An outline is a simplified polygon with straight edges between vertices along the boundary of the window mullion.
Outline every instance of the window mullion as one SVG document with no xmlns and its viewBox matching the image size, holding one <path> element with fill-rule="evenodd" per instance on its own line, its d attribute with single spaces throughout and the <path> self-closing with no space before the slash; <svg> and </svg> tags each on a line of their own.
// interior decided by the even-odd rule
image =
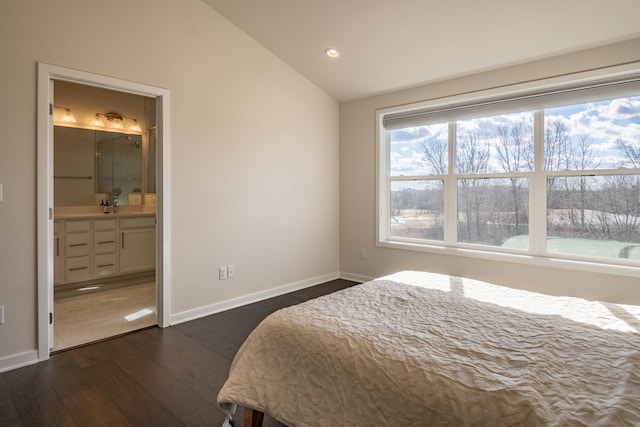
<svg viewBox="0 0 640 427">
<path fill-rule="evenodd" d="M 391 234 L 390 224 L 391 212 L 391 186 L 392 178 L 390 173 L 391 169 L 390 149 L 391 139 L 389 132 L 384 132 L 384 148 L 380 156 L 378 167 L 380 171 L 384 171 L 384 175 L 378 178 L 379 185 L 384 187 L 383 191 L 378 191 L 379 202 L 378 205 L 378 224 L 377 228 L 379 235 L 377 240 L 387 240 Z"/>
<path fill-rule="evenodd" d="M 546 253 L 546 223 L 547 195 L 546 172 L 544 168 L 544 110 L 537 110 L 534 115 L 534 172 L 533 179 L 530 190 L 530 201 L 531 213 L 529 237 L 530 241 L 530 249 L 534 254 L 539 255 Z"/>
<path fill-rule="evenodd" d="M 445 182 L 445 225 L 444 242 L 448 245 L 455 245 L 457 241 L 457 184 L 455 172 L 456 156 L 455 157 L 456 127 L 456 122 L 450 122 L 448 125 L 448 171 Z"/>
</svg>

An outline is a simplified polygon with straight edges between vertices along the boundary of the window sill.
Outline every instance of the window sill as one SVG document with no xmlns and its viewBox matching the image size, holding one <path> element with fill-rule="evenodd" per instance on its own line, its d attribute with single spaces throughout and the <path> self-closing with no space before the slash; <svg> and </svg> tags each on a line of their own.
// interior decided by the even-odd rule
<svg viewBox="0 0 640 427">
<path fill-rule="evenodd" d="M 542 256 L 522 253 L 522 254 L 489 251 L 471 248 L 451 247 L 440 245 L 406 242 L 392 241 L 378 241 L 376 245 L 379 247 L 401 250 L 405 250 L 451 256 L 475 258 L 500 262 L 509 262 L 549 268 L 559 268 L 579 271 L 630 277 L 636 277 L 640 276 L 640 266 L 620 265 L 589 261 L 576 260 Z"/>
</svg>

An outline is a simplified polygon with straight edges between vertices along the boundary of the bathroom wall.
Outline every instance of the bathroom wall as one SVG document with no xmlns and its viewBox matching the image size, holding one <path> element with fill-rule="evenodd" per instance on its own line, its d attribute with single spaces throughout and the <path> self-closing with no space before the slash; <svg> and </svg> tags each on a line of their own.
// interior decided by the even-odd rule
<svg viewBox="0 0 640 427">
<path fill-rule="evenodd" d="M 71 128 L 59 126 L 54 126 L 54 208 L 65 206 L 94 206 L 96 201 L 96 154 L 95 135 L 93 130 Z"/>
<path fill-rule="evenodd" d="M 85 129 L 109 130 L 105 127 L 97 127 L 90 125 L 96 113 L 105 113 L 114 112 L 126 118 L 135 118 L 143 130 L 155 125 L 155 110 L 151 116 L 146 107 L 146 99 L 153 100 L 144 96 L 106 89 L 84 84 L 55 80 L 54 85 L 54 101 L 56 107 L 53 114 L 54 124 Z M 64 112 L 63 108 L 69 108 L 76 119 L 76 123 L 63 124 L 59 121 Z M 132 120 L 124 120 L 122 124 L 126 127 L 132 124 Z M 104 125 L 109 125 L 109 121 L 103 118 Z M 121 133 L 128 133 L 127 129 L 123 129 Z"/>
<path fill-rule="evenodd" d="M 56 208 L 70 206 L 92 206 L 109 197 L 112 189 L 117 188 L 125 192 L 116 199 L 121 206 L 129 203 L 129 195 L 132 191 L 143 192 L 148 188 L 147 179 L 148 128 L 155 126 L 155 99 L 142 96 L 88 85 L 56 80 L 54 84 L 54 102 L 56 106 L 53 113 L 54 133 L 54 204 Z M 105 113 L 115 113 L 123 117 L 122 123 L 125 129 L 114 129 L 110 127 L 112 123 L 104 117 Z M 65 123 L 61 121 L 66 107 L 75 117 L 76 123 Z M 104 126 L 95 126 L 92 122 L 99 113 Z M 131 131 L 132 119 L 136 120 L 142 131 Z M 122 153 L 114 163 L 111 154 L 117 151 Z M 138 199 L 142 200 L 141 194 L 134 194 Z M 103 143 L 109 139 L 112 143 Z"/>
</svg>

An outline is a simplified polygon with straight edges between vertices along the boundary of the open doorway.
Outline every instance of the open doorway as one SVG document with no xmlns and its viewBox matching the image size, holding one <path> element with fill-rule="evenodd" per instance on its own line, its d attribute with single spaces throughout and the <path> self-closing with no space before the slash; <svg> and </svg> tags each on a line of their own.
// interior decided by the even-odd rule
<svg viewBox="0 0 640 427">
<path fill-rule="evenodd" d="M 157 307 L 155 274 L 156 218 L 155 152 L 156 148 L 156 98 L 53 79 L 53 119 L 54 293 L 53 352 L 58 351 L 130 332 L 157 324 Z"/>
<path fill-rule="evenodd" d="M 41 360 L 48 358 L 50 351 L 65 348 L 115 335 L 152 324 L 168 326 L 169 286 L 166 260 L 169 234 L 167 177 L 168 167 L 168 90 L 44 64 L 38 64 L 38 321 L 38 353 Z M 93 313 L 91 332 L 77 322 L 74 337 L 56 343 L 56 311 L 72 298 L 101 294 L 105 302 L 102 311 L 118 307 L 111 322 L 121 325 L 110 329 L 109 321 L 97 319 L 95 308 L 76 306 L 71 311 Z M 135 289 L 138 296 L 123 297 L 121 291 Z M 130 307 L 122 307 L 125 298 L 137 301 Z"/>
</svg>

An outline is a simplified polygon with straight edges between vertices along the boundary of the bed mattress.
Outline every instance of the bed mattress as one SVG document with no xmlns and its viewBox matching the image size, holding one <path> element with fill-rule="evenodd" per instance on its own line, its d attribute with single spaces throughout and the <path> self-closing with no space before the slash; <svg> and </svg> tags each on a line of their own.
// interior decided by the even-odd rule
<svg viewBox="0 0 640 427">
<path fill-rule="evenodd" d="M 565 426 L 570 425 L 607 426 L 640 425 L 640 307 L 544 295 L 457 277 L 421 272 L 400 272 L 272 313 L 252 332 L 235 357 L 228 378 L 217 398 L 221 408 L 231 414 L 237 405 L 262 411 L 290 426 L 496 426 Z"/>
</svg>

